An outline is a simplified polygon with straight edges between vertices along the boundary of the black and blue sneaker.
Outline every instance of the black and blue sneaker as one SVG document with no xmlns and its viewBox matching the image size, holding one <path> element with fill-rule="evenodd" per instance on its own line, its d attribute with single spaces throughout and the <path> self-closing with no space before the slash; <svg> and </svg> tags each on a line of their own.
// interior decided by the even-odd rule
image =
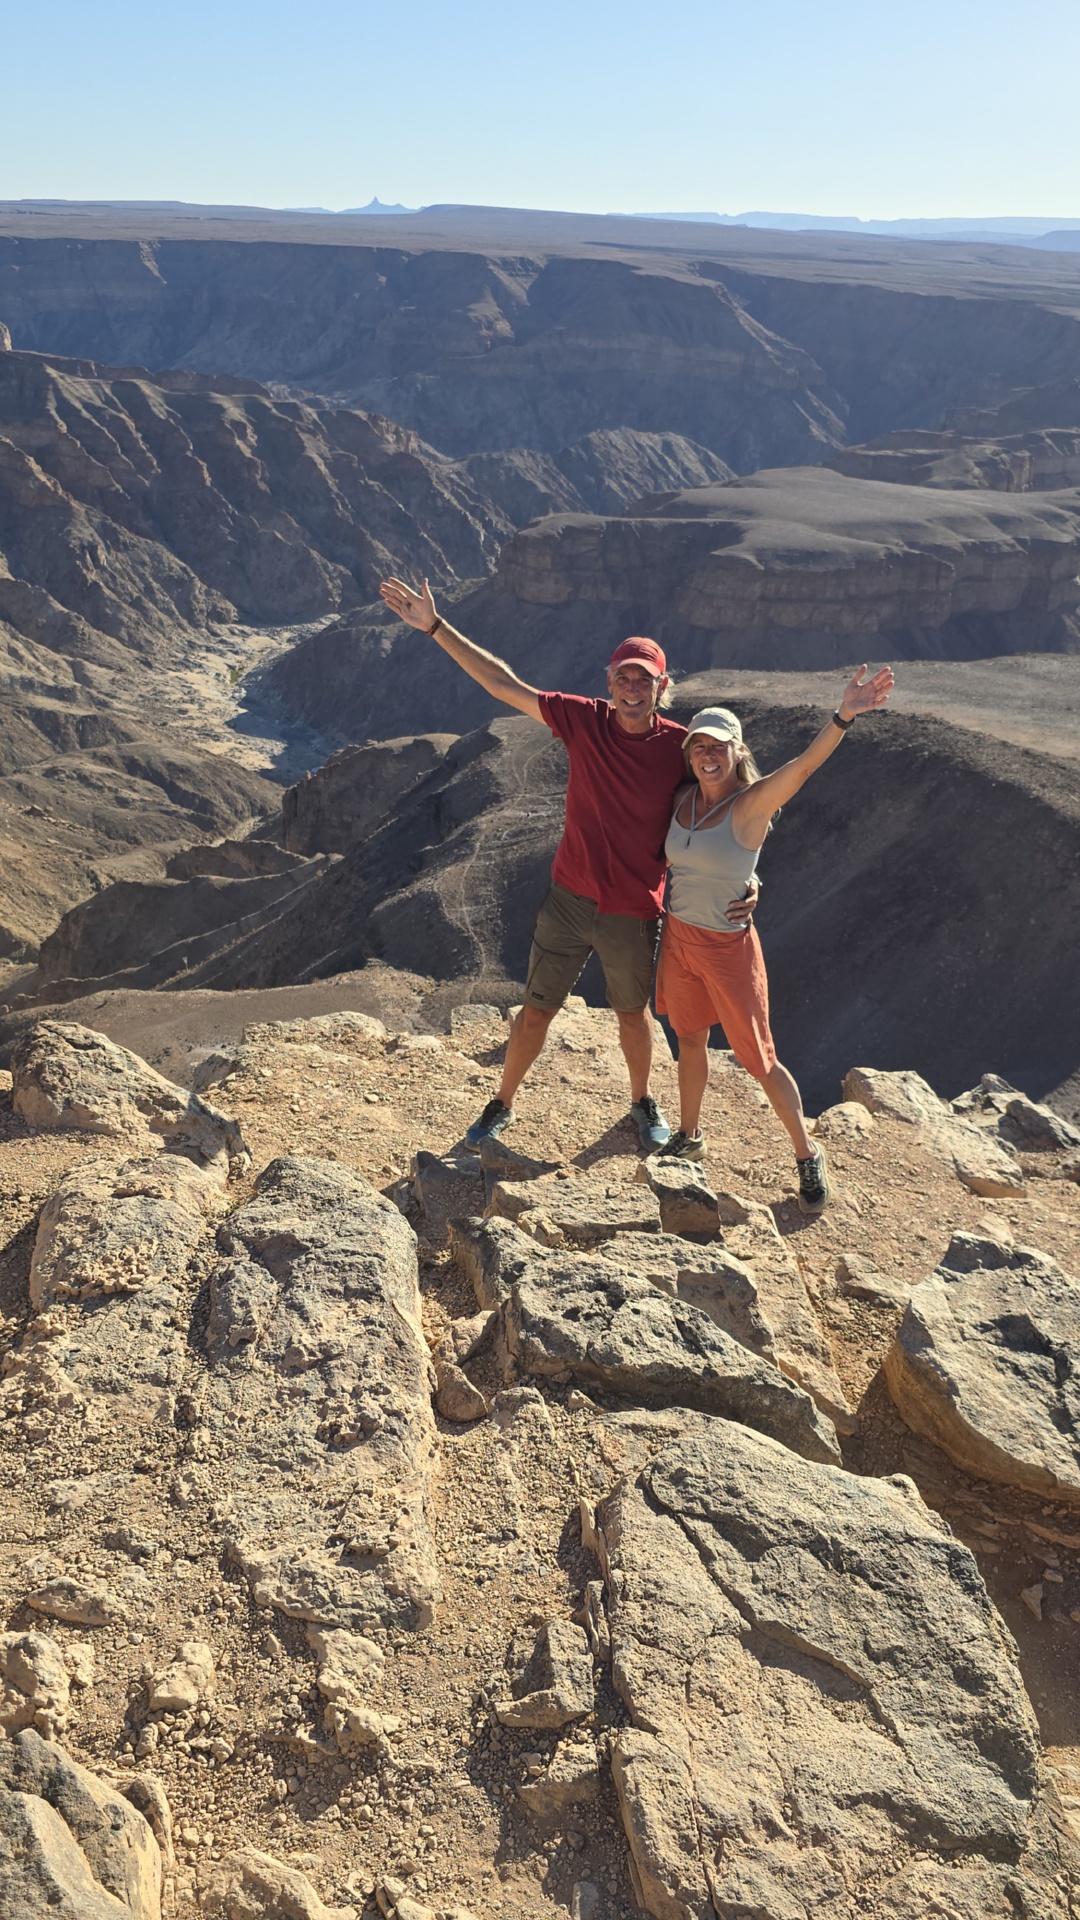
<svg viewBox="0 0 1080 1920">
<path fill-rule="evenodd" d="M 827 1204 L 830 1192 L 824 1152 L 819 1145 L 811 1156 L 796 1161 L 799 1179 L 798 1206 L 803 1213 L 812 1216 L 820 1213 Z"/>
<path fill-rule="evenodd" d="M 469 1127 L 464 1136 L 464 1144 L 468 1151 L 479 1153 L 482 1144 L 485 1140 L 498 1139 L 513 1120 L 513 1110 L 503 1104 L 497 1096 L 489 1101 L 476 1121 Z"/>
<path fill-rule="evenodd" d="M 641 1100 L 632 1104 L 630 1112 L 638 1131 L 640 1141 L 647 1154 L 651 1154 L 663 1147 L 670 1137 L 671 1130 L 656 1102 L 650 1095 L 644 1095 Z"/>
</svg>

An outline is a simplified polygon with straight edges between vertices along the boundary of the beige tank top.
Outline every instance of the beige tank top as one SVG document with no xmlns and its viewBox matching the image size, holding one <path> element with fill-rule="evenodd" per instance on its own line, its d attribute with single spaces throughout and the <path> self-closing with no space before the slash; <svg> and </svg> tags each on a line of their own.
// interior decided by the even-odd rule
<svg viewBox="0 0 1080 1920">
<path fill-rule="evenodd" d="M 705 826 L 696 825 L 697 794 L 692 797 L 692 826 L 682 826 L 674 814 L 664 844 L 670 871 L 669 911 L 682 921 L 694 926 L 731 934 L 742 932 L 725 918 L 729 902 L 745 897 L 757 866 L 760 849 L 746 850 L 736 841 L 730 819 L 737 794 L 732 796 L 725 813 Z"/>
</svg>

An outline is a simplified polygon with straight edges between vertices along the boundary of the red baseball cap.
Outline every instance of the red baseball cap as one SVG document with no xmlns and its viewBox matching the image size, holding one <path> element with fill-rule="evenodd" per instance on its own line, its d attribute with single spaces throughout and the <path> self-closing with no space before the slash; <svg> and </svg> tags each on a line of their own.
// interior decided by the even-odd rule
<svg viewBox="0 0 1080 1920">
<path fill-rule="evenodd" d="M 661 647 L 652 639 L 643 637 L 630 637 L 618 646 L 611 657 L 609 664 L 609 671 L 622 664 L 632 662 L 642 665 L 654 677 L 664 677 L 667 672 L 666 656 Z"/>
</svg>

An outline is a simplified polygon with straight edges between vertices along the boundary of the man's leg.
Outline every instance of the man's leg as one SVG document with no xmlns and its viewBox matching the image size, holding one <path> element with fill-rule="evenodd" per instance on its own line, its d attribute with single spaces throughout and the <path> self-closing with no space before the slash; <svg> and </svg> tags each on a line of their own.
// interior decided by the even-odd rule
<svg viewBox="0 0 1080 1920">
<path fill-rule="evenodd" d="M 616 1011 L 619 1024 L 619 1040 L 630 1078 L 632 1104 L 638 1104 L 648 1095 L 653 1053 L 653 1030 L 651 1013 L 646 1007 L 636 1012 Z"/>
<path fill-rule="evenodd" d="M 620 1044 L 630 1077 L 632 1114 L 643 1146 L 653 1152 L 666 1142 L 671 1130 L 648 1092 L 653 1056 L 653 1022 L 649 1007 L 660 920 L 641 920 L 631 916 L 597 915 L 594 943 L 604 969 L 608 999 L 618 1018 Z"/>
<path fill-rule="evenodd" d="M 548 1011 L 525 1003 L 513 1023 L 507 1047 L 502 1078 L 497 1097 L 506 1108 L 512 1107 L 515 1094 L 522 1080 L 543 1049 L 551 1022 L 556 1010 Z"/>
<path fill-rule="evenodd" d="M 497 1138 L 512 1120 L 512 1104 L 519 1085 L 542 1050 L 551 1022 L 578 978 L 591 952 L 591 928 L 596 905 L 553 885 L 538 915 L 530 959 L 524 1004 L 511 1029 L 499 1090 L 464 1136 L 466 1147 L 478 1151 L 486 1138 Z"/>
</svg>

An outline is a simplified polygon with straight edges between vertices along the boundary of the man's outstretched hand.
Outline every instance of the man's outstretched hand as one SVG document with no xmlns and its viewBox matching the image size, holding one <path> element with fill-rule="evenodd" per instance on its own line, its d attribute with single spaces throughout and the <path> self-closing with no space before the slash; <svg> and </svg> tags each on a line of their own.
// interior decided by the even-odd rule
<svg viewBox="0 0 1080 1920">
<path fill-rule="evenodd" d="M 397 578 L 392 577 L 380 584 L 379 593 L 392 613 L 415 628 L 427 631 L 435 624 L 436 611 L 433 597 L 426 576 L 419 593 Z"/>
</svg>

